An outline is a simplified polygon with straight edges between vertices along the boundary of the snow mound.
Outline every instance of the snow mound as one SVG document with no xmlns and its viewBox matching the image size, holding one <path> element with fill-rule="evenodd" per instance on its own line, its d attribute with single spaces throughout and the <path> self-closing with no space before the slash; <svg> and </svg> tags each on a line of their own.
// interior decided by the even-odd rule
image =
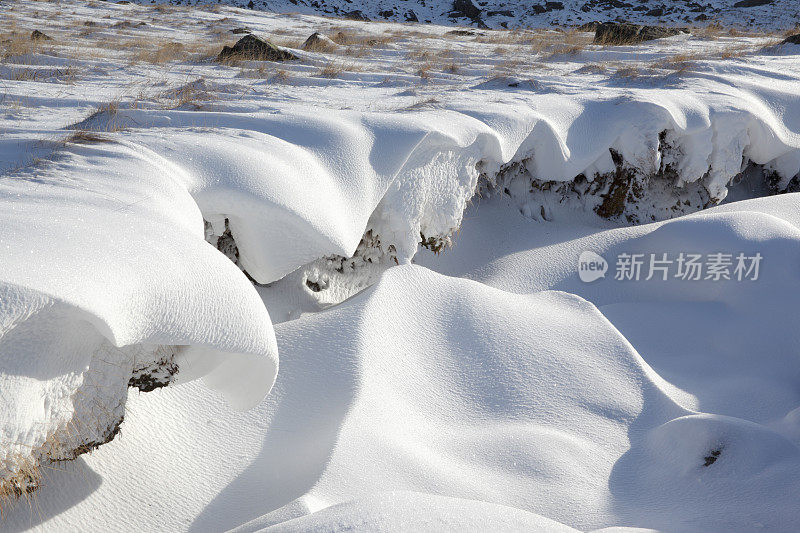
<svg viewBox="0 0 800 533">
<path fill-rule="evenodd" d="M 77 504 L 49 518 L 52 527 L 65 527 L 89 513 L 104 512 L 111 500 L 126 519 L 124 527 L 154 528 L 163 512 L 199 531 L 328 528 L 360 524 L 410 524 L 460 524 L 457 516 L 489 519 L 502 513 L 509 527 L 557 528 L 535 515 L 584 531 L 620 524 L 659 529 L 725 531 L 732 527 L 781 529 L 799 519 L 794 499 L 800 472 L 797 425 L 796 357 L 785 349 L 798 341 L 763 326 L 772 318 L 761 320 L 716 351 L 711 348 L 718 339 L 744 323 L 715 301 L 649 316 L 650 308 L 633 308 L 637 330 L 614 305 L 598 307 L 577 296 L 557 291 L 515 294 L 411 265 L 390 268 L 376 285 L 336 307 L 276 326 L 282 369 L 269 398 L 244 418 L 229 418 L 197 388 L 177 388 L 161 399 L 147 394 L 138 399 L 130 431 L 138 433 L 150 424 L 185 427 L 186 455 L 160 451 L 160 444 L 142 436 L 104 447 L 88 461 L 103 477 L 103 484 Z M 677 324 L 657 321 L 671 315 L 688 334 L 675 345 L 679 351 L 702 342 L 684 357 L 664 350 L 658 339 L 673 336 Z M 754 294 L 722 291 L 734 310 L 746 308 Z M 770 347 L 773 356 L 756 359 L 745 355 L 755 343 Z M 56 486 L 71 486 L 73 478 L 65 474 L 55 480 Z M 170 480 L 151 495 L 152 478 Z M 761 380 L 760 396 L 752 397 L 750 384 Z M 144 496 L 119 502 L 120 491 Z M 725 381 L 727 364 L 740 381 Z M 56 493 L 44 499 L 45 510 L 57 502 Z M 787 277 L 789 271 L 772 269 L 766 275 Z M 206 491 L 195 490 L 200 479 L 211 485 Z M 522 218 L 534 236 L 536 224 Z M 205 457 L 211 462 L 200 468 L 196 460 Z M 151 512 L 137 513 L 144 500 Z M 749 335 L 752 345 L 736 344 Z M 778 305 L 793 297 L 785 291 Z M 666 292 L 643 299 L 666 298 Z M 646 364 L 639 350 L 654 361 Z"/>
<path fill-rule="evenodd" d="M 34 486 L 38 461 L 71 459 L 113 438 L 122 419 L 129 381 L 145 389 L 151 373 L 171 367 L 167 374 L 183 382 L 199 375 L 228 394 L 232 405 L 243 408 L 258 402 L 269 391 L 277 370 L 277 349 L 269 316 L 255 290 L 238 269 L 204 240 L 203 222 L 199 209 L 183 186 L 170 177 L 176 170 L 168 163 L 125 146 L 103 143 L 73 148 L 42 167 L 5 176 L 0 181 L 0 246 L 5 250 L 0 287 L 0 366 L 3 406 L 0 422 L 0 479 L 13 481 L 10 492 L 25 492 Z"/>
<path fill-rule="evenodd" d="M 334 532 L 360 530 L 379 531 L 435 532 L 450 531 L 479 532 L 483 531 L 512 532 L 527 531 L 532 532 L 569 533 L 578 531 L 552 520 L 514 508 L 473 500 L 468 500 L 410 492 L 388 492 L 369 496 L 362 499 L 335 505 L 305 516 L 287 520 L 265 527 L 265 522 L 270 522 L 277 518 L 270 515 L 261 520 L 257 520 L 235 529 L 232 533 L 261 532 Z"/>
<path fill-rule="evenodd" d="M 313 305 L 293 310 L 313 310 L 339 302 L 372 283 L 385 267 L 410 261 L 420 244 L 437 252 L 446 247 L 461 224 L 463 211 L 474 196 L 509 195 L 523 215 L 539 220 L 552 220 L 555 211 L 587 212 L 615 222 L 640 223 L 664 219 L 719 204 L 749 164 L 759 166 L 775 192 L 784 192 L 800 170 L 800 116 L 795 78 L 778 79 L 762 70 L 741 68 L 744 72 L 717 72 L 691 79 L 681 88 L 613 87 L 603 93 L 513 95 L 517 101 L 501 101 L 486 109 L 483 89 L 457 98 L 444 109 L 392 114 L 349 110 L 320 112 L 296 103 L 257 113 L 130 109 L 90 119 L 74 127 L 104 130 L 111 121 L 131 129 L 119 136 L 173 176 L 189 193 L 211 227 L 210 242 L 225 238 L 227 253 L 256 283 L 267 284 L 287 277 L 282 286 L 304 291 Z"/>
<path fill-rule="evenodd" d="M 498 503 L 532 511 L 579 528 L 592 523 L 574 519 L 571 507 L 587 509 L 585 516 L 603 515 L 612 497 L 606 485 L 615 460 L 627 449 L 632 424 L 658 424 L 689 413 L 671 398 L 680 393 L 657 376 L 592 304 L 558 291 L 518 296 L 464 280 L 444 277 L 413 265 L 390 268 L 376 285 L 337 307 L 276 326 L 283 365 L 269 402 L 258 411 L 267 422 L 261 453 L 251 466 L 211 503 L 197 525 L 203 529 L 224 529 L 237 524 L 214 510 L 236 505 L 239 518 L 288 505 L 285 514 L 298 506 L 311 510 L 386 490 L 410 490 Z M 254 497 L 242 497 L 243 487 L 250 487 Z M 302 502 L 289 502 L 293 494 L 302 495 Z"/>
</svg>

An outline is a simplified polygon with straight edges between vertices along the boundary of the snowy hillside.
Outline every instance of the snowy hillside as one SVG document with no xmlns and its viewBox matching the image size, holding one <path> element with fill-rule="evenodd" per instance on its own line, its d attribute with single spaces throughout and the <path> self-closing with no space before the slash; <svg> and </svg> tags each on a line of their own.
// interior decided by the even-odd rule
<svg viewBox="0 0 800 533">
<path fill-rule="evenodd" d="M 218 5 L 211 7 L 26 1 L 4 4 L 0 27 L 0 473 L 0 531 L 586 531 L 649 528 L 666 531 L 791 531 L 800 518 L 800 338 L 795 324 L 800 272 L 800 38 L 789 31 L 798 6 L 780 1 L 750 8 L 679 2 L 658 16 L 621 2 L 569 3 L 524 17 L 487 14 L 497 6 L 480 4 L 485 24 L 562 25 L 614 18 L 676 24 L 699 12 L 718 22 L 757 23 L 747 31 L 717 24 L 680 31 L 604 26 L 596 33 L 579 29 L 454 30 L 444 10 L 415 3 L 414 13 L 444 25 L 370 22 L 323 17 L 298 2 L 292 15 Z M 369 19 L 382 10 L 405 13 L 409 5 L 362 5 Z"/>
<path fill-rule="evenodd" d="M 577 26 L 593 22 L 619 21 L 641 24 L 666 24 L 675 26 L 715 24 L 734 25 L 740 27 L 790 28 L 800 23 L 800 5 L 794 0 L 709 0 L 696 2 L 689 0 L 545 0 L 538 1 L 504 0 L 370 0 L 359 2 L 348 0 L 223 0 L 223 4 L 268 12 L 314 14 L 350 18 L 358 20 L 431 23 L 447 25 L 452 24 L 494 28 L 516 28 L 562 26 Z M 189 0 L 141 0 L 142 5 L 153 4 L 203 5 L 208 2 Z"/>
</svg>

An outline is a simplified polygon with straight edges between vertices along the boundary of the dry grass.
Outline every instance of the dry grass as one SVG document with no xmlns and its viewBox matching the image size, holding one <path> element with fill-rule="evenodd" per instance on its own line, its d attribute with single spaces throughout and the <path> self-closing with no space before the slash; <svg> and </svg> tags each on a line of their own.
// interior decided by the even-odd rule
<svg viewBox="0 0 800 533">
<path fill-rule="evenodd" d="M 154 43 L 152 40 L 143 39 L 135 41 L 132 46 L 136 49 L 130 57 L 130 61 L 135 64 L 144 62 L 152 64 L 162 64 L 180 59 L 186 59 L 189 55 L 184 44 L 176 42 L 167 42 L 163 41 Z"/>
<path fill-rule="evenodd" d="M 524 58 L 520 56 L 512 56 L 514 57 L 507 58 L 493 66 L 492 71 L 494 72 L 493 76 L 505 76 L 518 74 L 523 71 L 525 66 L 532 66 L 527 64 Z"/>
<path fill-rule="evenodd" d="M 574 72 L 584 74 L 608 74 L 608 66 L 603 63 L 590 63 L 581 67 Z"/>
<path fill-rule="evenodd" d="M 10 57 L 21 56 L 31 54 L 40 50 L 45 46 L 44 42 L 31 40 L 29 33 L 25 33 L 11 30 L 11 32 L 0 34 L 0 60 L 4 60 Z"/>
<path fill-rule="evenodd" d="M 37 461 L 31 457 L 13 457 L 13 461 L 16 465 L 13 471 L 4 470 L 2 479 L 0 479 L 0 520 L 4 519 L 4 514 L 3 510 L 8 507 L 23 496 L 30 498 L 32 493 L 38 488 L 41 480 L 41 472 Z"/>
<path fill-rule="evenodd" d="M 74 84 L 78 77 L 79 69 L 73 66 L 69 66 L 62 68 L 23 68 L 13 69 L 10 75 L 10 79 L 14 81 L 51 82 L 70 84 Z"/>
<path fill-rule="evenodd" d="M 277 83 L 287 83 L 291 81 L 291 77 L 288 71 L 284 69 L 275 69 L 272 76 L 268 79 L 272 82 Z"/>
<path fill-rule="evenodd" d="M 375 35 L 371 34 L 360 34 L 348 29 L 333 29 L 328 36 L 331 40 L 340 45 L 347 46 L 352 46 L 356 45 L 372 47 L 372 48 L 380 46 L 396 40 L 396 36 L 392 34 Z"/>
<path fill-rule="evenodd" d="M 619 78 L 634 79 L 640 77 L 642 73 L 641 69 L 637 67 L 631 66 L 619 68 L 614 74 L 614 76 Z"/>
<path fill-rule="evenodd" d="M 444 71 L 451 74 L 458 74 L 460 70 L 460 66 L 456 63 L 454 62 L 450 62 L 444 66 Z"/>
<path fill-rule="evenodd" d="M 527 44 L 537 39 L 537 34 L 529 30 L 487 30 L 475 37 L 476 42 L 490 44 L 518 45 Z M 453 37 L 452 34 L 447 37 Z"/>
<path fill-rule="evenodd" d="M 77 131 L 85 130 L 84 131 L 113 133 L 124 130 L 124 126 L 119 116 L 120 103 L 119 100 L 115 100 L 100 106 L 85 119 L 75 126 L 83 124 L 87 127 L 73 128 Z"/>
<path fill-rule="evenodd" d="M 339 61 L 332 61 L 322 66 L 317 75 L 321 77 L 333 79 L 338 77 L 345 72 L 350 72 L 359 71 L 361 67 L 352 64 Z"/>
<path fill-rule="evenodd" d="M 64 139 L 64 144 L 86 144 L 109 143 L 113 142 L 113 140 L 98 134 L 98 133 L 86 130 L 76 130 Z"/>
<path fill-rule="evenodd" d="M 577 55 L 585 49 L 585 45 L 571 44 L 561 44 L 554 46 L 546 55 L 545 53 L 545 58 L 551 58 L 564 55 L 569 56 L 573 56 Z"/>
<path fill-rule="evenodd" d="M 433 63 L 425 63 L 416 71 L 416 75 L 420 77 L 421 79 L 425 80 L 429 80 L 431 77 L 431 71 L 433 67 Z"/>
<path fill-rule="evenodd" d="M 431 97 L 426 98 L 421 98 L 412 104 L 401 109 L 405 111 L 412 110 L 416 110 L 435 107 L 436 105 L 440 103 L 438 99 Z"/>
</svg>

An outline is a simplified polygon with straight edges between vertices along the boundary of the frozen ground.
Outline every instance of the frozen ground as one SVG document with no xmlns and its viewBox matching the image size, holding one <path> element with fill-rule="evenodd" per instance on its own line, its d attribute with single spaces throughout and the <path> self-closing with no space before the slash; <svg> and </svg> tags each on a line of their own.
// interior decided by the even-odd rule
<svg viewBox="0 0 800 533">
<path fill-rule="evenodd" d="M 705 29 L 633 46 L 594 46 L 592 34 L 562 29 L 452 33 L 452 27 L 333 20 L 309 15 L 278 15 L 228 7 L 198 8 L 102 3 L 16 2 L 2 5 L 0 93 L 0 490 L 3 530 L 92 531 L 594 530 L 624 526 L 673 531 L 791 531 L 800 517 L 800 399 L 796 305 L 800 274 L 800 45 L 780 45 L 781 33 Z M 240 27 L 269 38 L 298 56 L 295 61 L 212 60 Z M 587 251 L 608 261 L 605 277 L 584 283 L 577 271 Z M 639 279 L 618 279 L 620 257 L 647 259 Z M 695 253 L 704 261 L 700 279 L 681 279 L 682 258 Z M 331 38 L 307 50 L 301 44 L 315 31 Z M 53 39 L 30 41 L 35 28 Z"/>
</svg>

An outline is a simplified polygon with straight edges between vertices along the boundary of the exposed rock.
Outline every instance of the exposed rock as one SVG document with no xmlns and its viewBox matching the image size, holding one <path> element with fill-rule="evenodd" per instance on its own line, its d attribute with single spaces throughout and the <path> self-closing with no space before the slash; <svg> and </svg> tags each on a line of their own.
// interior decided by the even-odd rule
<svg viewBox="0 0 800 533">
<path fill-rule="evenodd" d="M 601 23 L 597 21 L 592 21 L 594 22 L 589 22 L 581 25 L 577 27 L 578 32 L 579 31 L 586 32 L 595 32 L 597 28 Z"/>
<path fill-rule="evenodd" d="M 371 20 L 360 10 L 355 10 L 344 13 L 343 16 L 346 19 L 368 22 Z"/>
<path fill-rule="evenodd" d="M 288 51 L 280 48 L 271 43 L 252 34 L 249 34 L 242 38 L 233 47 L 225 46 L 217 57 L 217 61 L 223 61 L 229 59 L 245 59 L 275 61 L 285 61 L 299 59 L 295 55 Z"/>
<path fill-rule="evenodd" d="M 781 44 L 795 44 L 800 45 L 800 33 L 798 33 L 790 36 L 783 40 Z"/>
<path fill-rule="evenodd" d="M 488 11 L 487 16 L 498 16 L 514 17 L 514 13 L 510 10 L 499 10 L 495 11 Z"/>
<path fill-rule="evenodd" d="M 609 44 L 616 45 L 633 44 L 656 39 L 673 36 L 683 33 L 682 29 L 651 26 L 646 26 L 624 23 L 618 23 L 610 22 L 598 25 L 595 32 L 594 43 L 599 44 Z"/>
<path fill-rule="evenodd" d="M 544 6 L 546 11 L 548 12 L 553 11 L 563 10 L 564 8 L 563 2 L 559 1 L 546 1 Z"/>
<path fill-rule="evenodd" d="M 446 35 L 461 36 L 472 36 L 476 35 L 476 32 L 468 30 L 452 30 L 445 33 Z"/>
<path fill-rule="evenodd" d="M 454 0 L 450 15 L 454 17 L 460 17 L 467 18 L 475 22 L 481 21 L 481 10 L 473 4 L 471 0 Z"/>
<path fill-rule="evenodd" d="M 419 22 L 419 20 L 416 14 L 413 10 L 409 10 L 409 11 L 405 13 L 404 17 L 407 22 Z"/>
<path fill-rule="evenodd" d="M 303 50 L 314 50 L 319 51 L 336 49 L 339 45 L 328 37 L 317 32 L 316 32 L 309 36 L 301 46 Z"/>
<path fill-rule="evenodd" d="M 387 19 L 395 15 L 393 10 L 383 10 L 378 13 L 380 17 L 382 17 Z"/>
<path fill-rule="evenodd" d="M 745 8 L 754 7 L 772 4 L 775 0 L 740 0 L 735 3 L 732 7 L 739 8 Z"/>
<path fill-rule="evenodd" d="M 664 11 L 663 7 L 659 7 L 650 10 L 645 13 L 646 16 L 660 17 L 664 15 Z"/>
<path fill-rule="evenodd" d="M 31 35 L 31 40 L 36 41 L 49 41 L 53 40 L 53 38 L 49 36 L 38 30 L 34 30 Z"/>
<path fill-rule="evenodd" d="M 248 28 L 240 27 L 239 28 L 235 28 L 229 31 L 233 34 L 248 34 L 252 33 Z"/>
</svg>

